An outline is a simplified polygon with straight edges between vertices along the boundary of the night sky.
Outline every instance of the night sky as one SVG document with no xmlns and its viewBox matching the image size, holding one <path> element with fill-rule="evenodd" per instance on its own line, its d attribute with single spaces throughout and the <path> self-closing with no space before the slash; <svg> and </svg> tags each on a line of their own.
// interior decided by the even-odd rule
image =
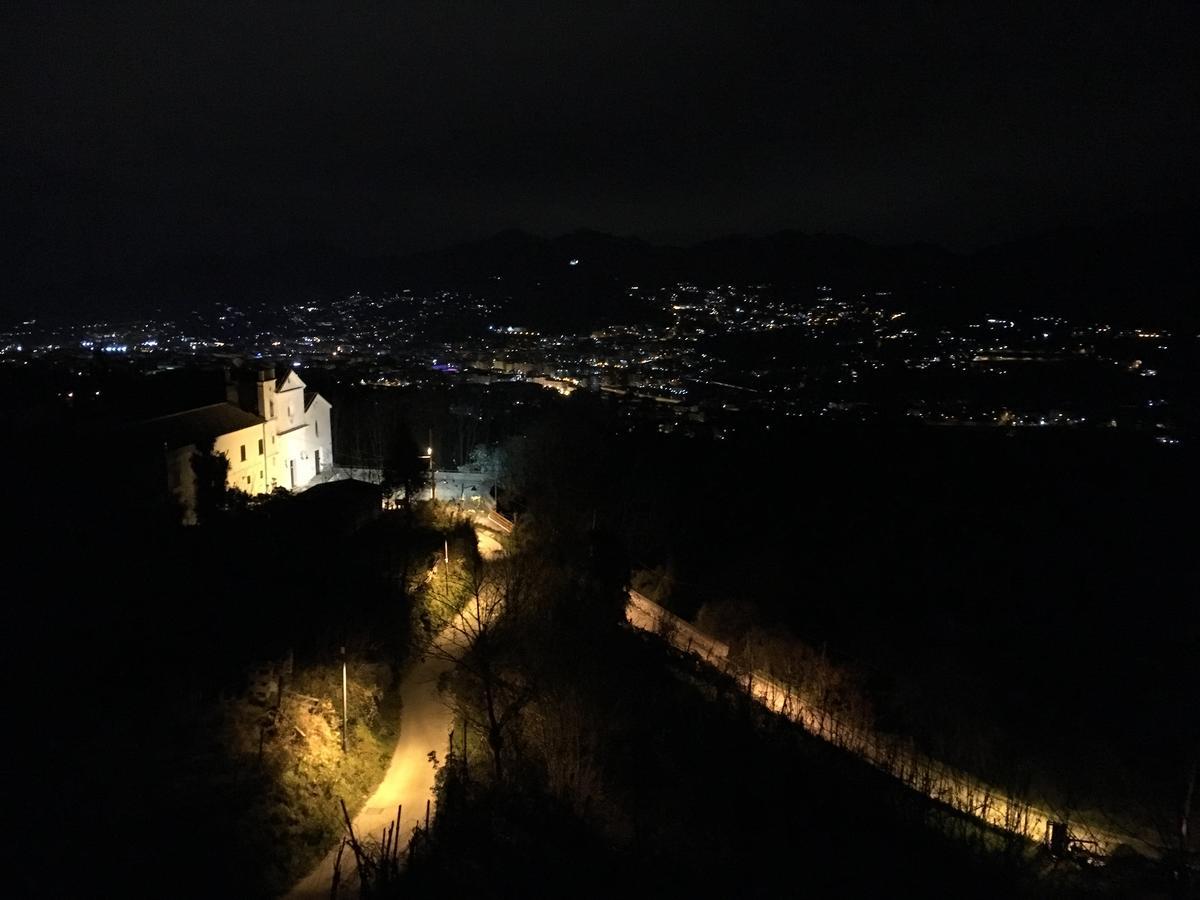
<svg viewBox="0 0 1200 900">
<path fill-rule="evenodd" d="M 1200 199 L 1199 6 L 1194 3 L 780 3 L 692 0 L 682 3 L 439 3 L 66 3 L 6 4 L 0 23 L 5 243 L 10 290 L 74 272 L 123 273 L 181 254 L 253 254 L 300 242 L 323 242 L 361 254 L 404 254 L 514 227 L 551 235 L 584 227 L 672 242 L 783 228 L 848 233 L 883 242 L 935 241 L 961 250 L 1097 217 L 1194 207 Z"/>
</svg>

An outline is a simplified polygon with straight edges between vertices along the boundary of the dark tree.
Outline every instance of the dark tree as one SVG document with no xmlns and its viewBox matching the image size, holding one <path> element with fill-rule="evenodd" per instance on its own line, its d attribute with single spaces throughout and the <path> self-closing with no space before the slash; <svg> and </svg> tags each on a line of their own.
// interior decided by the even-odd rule
<svg viewBox="0 0 1200 900">
<path fill-rule="evenodd" d="M 407 428 L 401 425 L 395 428 L 385 444 L 382 462 L 382 486 L 386 495 L 402 490 L 406 506 L 412 497 L 421 491 L 429 480 L 429 466 L 427 457 L 423 458 L 422 450 L 413 439 Z"/>
<path fill-rule="evenodd" d="M 198 524 L 208 524 L 221 515 L 227 508 L 231 491 L 227 485 L 229 462 L 224 455 L 213 452 L 213 440 L 203 445 L 198 445 L 192 456 L 191 463 L 194 477 L 195 497 L 194 511 Z"/>
</svg>

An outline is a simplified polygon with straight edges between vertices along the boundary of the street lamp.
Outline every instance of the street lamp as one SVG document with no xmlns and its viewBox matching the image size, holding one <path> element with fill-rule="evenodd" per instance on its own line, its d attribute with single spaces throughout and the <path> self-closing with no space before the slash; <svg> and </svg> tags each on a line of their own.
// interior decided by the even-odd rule
<svg viewBox="0 0 1200 900">
<path fill-rule="evenodd" d="M 428 460 L 429 464 L 428 470 L 429 470 L 431 490 L 431 501 L 436 500 L 436 478 L 433 465 L 433 449 L 431 445 L 427 449 L 426 454 L 419 456 L 419 458 Z"/>
<path fill-rule="evenodd" d="M 347 735 L 348 723 L 347 682 L 346 649 L 344 645 L 341 648 L 341 653 L 343 665 L 342 678 L 343 718 L 342 737 L 342 748 L 344 755 L 347 750 Z"/>
</svg>

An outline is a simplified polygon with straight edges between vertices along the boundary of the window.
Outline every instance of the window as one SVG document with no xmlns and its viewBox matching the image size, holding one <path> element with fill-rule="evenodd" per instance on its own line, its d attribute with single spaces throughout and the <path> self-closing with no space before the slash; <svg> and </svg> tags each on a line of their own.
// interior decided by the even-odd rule
<svg viewBox="0 0 1200 900">
<path fill-rule="evenodd" d="M 320 424 L 319 419 L 316 419 L 314 423 L 315 427 L 315 434 L 318 439 L 320 436 Z"/>
<path fill-rule="evenodd" d="M 247 457 L 246 454 L 246 446 L 241 444 L 240 449 L 240 461 L 245 461 Z"/>
<path fill-rule="evenodd" d="M 258 439 L 258 455 L 264 455 L 264 443 L 263 439 Z"/>
<path fill-rule="evenodd" d="M 275 409 L 273 400 L 269 402 L 269 408 L 270 418 L 274 418 L 275 414 Z"/>
</svg>

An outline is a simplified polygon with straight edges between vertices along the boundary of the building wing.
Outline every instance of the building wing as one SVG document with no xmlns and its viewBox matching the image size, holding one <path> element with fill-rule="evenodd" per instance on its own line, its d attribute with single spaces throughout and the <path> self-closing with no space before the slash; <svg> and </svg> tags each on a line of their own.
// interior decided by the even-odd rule
<svg viewBox="0 0 1200 900">
<path fill-rule="evenodd" d="M 161 417 L 143 422 L 139 429 L 144 436 L 161 441 L 169 449 L 210 442 L 221 436 L 247 428 L 265 424 L 263 418 L 230 403 L 221 402 Z"/>
</svg>

